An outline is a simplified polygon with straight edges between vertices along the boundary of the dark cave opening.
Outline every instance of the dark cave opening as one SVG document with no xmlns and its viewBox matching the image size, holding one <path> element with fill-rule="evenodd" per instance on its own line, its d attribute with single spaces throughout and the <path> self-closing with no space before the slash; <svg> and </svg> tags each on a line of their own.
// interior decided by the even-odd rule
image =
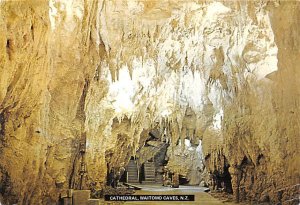
<svg viewBox="0 0 300 205">
<path fill-rule="evenodd" d="M 127 180 L 127 171 L 125 170 L 123 174 L 121 176 L 119 181 L 122 182 L 126 182 Z"/>
<path fill-rule="evenodd" d="M 143 163 L 140 167 L 139 178 L 139 182 L 142 183 L 142 181 L 145 181 L 145 172 L 144 165 Z"/>
<path fill-rule="evenodd" d="M 222 170 L 217 170 L 213 171 L 212 175 L 213 185 L 213 189 L 216 190 L 221 190 L 226 192 L 227 193 L 232 194 L 233 192 L 233 190 L 231 180 L 232 178 L 229 172 L 229 168 L 230 166 L 226 158 L 224 156 L 224 165 Z"/>
<path fill-rule="evenodd" d="M 190 182 L 189 181 L 185 176 L 179 175 L 179 185 L 186 185 Z"/>
<path fill-rule="evenodd" d="M 224 166 L 223 180 L 224 184 L 224 188 L 225 192 L 232 194 L 233 192 L 231 180 L 232 179 L 230 174 L 229 171 L 229 167 L 231 166 Z"/>
</svg>

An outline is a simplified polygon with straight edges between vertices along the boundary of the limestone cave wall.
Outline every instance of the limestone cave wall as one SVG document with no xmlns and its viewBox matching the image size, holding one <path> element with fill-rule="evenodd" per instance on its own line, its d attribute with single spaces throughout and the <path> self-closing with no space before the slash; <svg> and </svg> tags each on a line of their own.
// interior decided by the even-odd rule
<svg viewBox="0 0 300 205">
<path fill-rule="evenodd" d="M 215 148 L 206 151 L 207 163 L 211 170 L 216 170 L 220 173 L 224 172 L 224 167 L 229 166 L 229 170 L 232 180 L 233 191 L 237 200 L 251 200 L 270 203 L 296 204 L 299 193 L 299 151 L 297 148 L 299 144 L 299 120 L 298 116 L 299 110 L 299 58 L 295 57 L 299 55 L 299 30 L 296 25 L 299 24 L 299 3 L 290 1 L 288 2 L 280 2 L 280 5 L 269 3 L 267 7 L 275 37 L 274 37 L 278 50 L 278 70 L 272 73 L 267 76 L 268 82 L 261 81 L 257 82 L 250 81 L 242 85 L 233 101 L 228 104 L 224 107 L 224 116 L 222 132 L 219 133 L 221 140 Z M 207 132 L 204 140 L 214 144 L 212 135 L 216 136 L 216 134 L 211 132 Z M 222 163 L 214 158 L 223 158 L 226 162 Z"/>
</svg>

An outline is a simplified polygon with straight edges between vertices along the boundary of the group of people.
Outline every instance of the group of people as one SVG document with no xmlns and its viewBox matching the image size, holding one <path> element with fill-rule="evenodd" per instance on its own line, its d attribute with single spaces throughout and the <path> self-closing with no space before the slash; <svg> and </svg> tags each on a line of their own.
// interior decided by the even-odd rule
<svg viewBox="0 0 300 205">
<path fill-rule="evenodd" d="M 117 188 L 119 182 L 121 178 L 125 171 L 125 169 L 126 168 L 122 167 L 118 169 L 111 169 L 108 176 L 107 185 L 113 187 L 113 188 Z"/>
</svg>

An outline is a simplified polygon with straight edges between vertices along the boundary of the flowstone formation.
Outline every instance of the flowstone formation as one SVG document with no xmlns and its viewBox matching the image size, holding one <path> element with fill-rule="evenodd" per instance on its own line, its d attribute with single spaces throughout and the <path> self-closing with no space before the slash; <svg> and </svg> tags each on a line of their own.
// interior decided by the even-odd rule
<svg viewBox="0 0 300 205">
<path fill-rule="evenodd" d="M 300 98 L 299 43 L 300 8 L 299 1 L 227 1 L 127 0 L 122 2 L 115 0 L 51 0 L 47 1 L 29 0 L 25 1 L 0 1 L 0 200 L 5 204 L 53 204 L 58 201 L 60 193 L 70 188 L 80 188 L 102 190 L 105 184 L 108 168 L 124 166 L 140 147 L 151 130 L 158 128 L 166 137 L 173 151 L 178 149 L 180 140 L 182 148 L 187 139 L 194 147 L 201 139 L 206 169 L 215 177 L 217 184 L 222 185 L 234 194 L 237 200 L 249 200 L 272 203 L 297 204 L 299 193 L 299 130 Z"/>
</svg>

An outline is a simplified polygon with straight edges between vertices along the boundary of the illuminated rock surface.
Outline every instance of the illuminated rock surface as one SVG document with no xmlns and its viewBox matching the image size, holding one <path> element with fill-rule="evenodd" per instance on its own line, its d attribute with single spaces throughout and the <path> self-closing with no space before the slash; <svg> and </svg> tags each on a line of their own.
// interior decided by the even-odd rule
<svg viewBox="0 0 300 205">
<path fill-rule="evenodd" d="M 182 146 L 187 138 L 195 147 L 202 141 L 203 156 L 207 171 L 221 175 L 225 172 L 230 175 L 234 195 L 241 200 L 248 200 L 293 203 L 292 198 L 298 198 L 300 166 L 299 158 L 300 70 L 300 41 L 300 6 L 298 1 L 254 2 L 215 1 L 144 1 L 83 0 L 41 1 L 30 0 L 26 1 L 0 1 L 0 195 L 4 204 L 51 204 L 57 201 L 60 193 L 69 188 L 79 188 L 80 142 L 86 138 L 86 154 L 87 176 L 84 187 L 102 189 L 106 180 L 107 164 L 111 167 L 123 167 L 144 143 L 150 130 L 159 129 L 159 134 L 163 134 L 173 151 L 178 149 L 180 139 Z M 199 163 L 188 159 L 187 164 Z"/>
</svg>

